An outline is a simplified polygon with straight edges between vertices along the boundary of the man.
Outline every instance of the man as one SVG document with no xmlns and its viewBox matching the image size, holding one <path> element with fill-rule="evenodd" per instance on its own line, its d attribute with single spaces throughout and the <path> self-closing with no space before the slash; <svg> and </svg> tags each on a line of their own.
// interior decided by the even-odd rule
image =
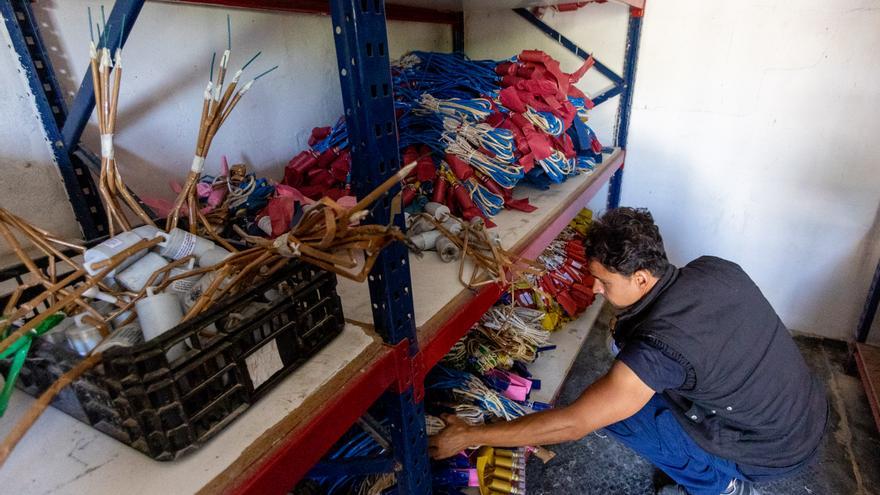
<svg viewBox="0 0 880 495">
<path fill-rule="evenodd" d="M 594 293 L 602 294 L 618 313 L 612 336 L 619 352 L 608 373 L 591 385 L 572 405 L 529 415 L 513 421 L 471 427 L 450 416 L 446 430 L 431 439 L 431 455 L 443 459 L 469 446 L 486 445 L 505 447 L 550 444 L 578 439 L 601 428 L 667 473 L 678 485 L 662 488 L 660 494 L 757 494 L 751 483 L 787 476 L 809 463 L 817 454 L 828 416 L 828 406 L 822 386 L 811 374 L 787 330 L 755 284 L 736 264 L 715 257 L 702 257 L 679 269 L 668 263 L 659 230 L 647 209 L 618 208 L 610 211 L 592 225 L 586 241 L 590 272 L 595 278 Z"/>
</svg>

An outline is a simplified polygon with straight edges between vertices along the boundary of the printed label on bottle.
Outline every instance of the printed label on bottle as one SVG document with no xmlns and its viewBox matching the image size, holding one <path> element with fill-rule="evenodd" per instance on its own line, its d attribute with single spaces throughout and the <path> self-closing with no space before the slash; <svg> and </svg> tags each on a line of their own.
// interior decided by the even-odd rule
<svg viewBox="0 0 880 495">
<path fill-rule="evenodd" d="M 176 260 L 192 254 L 194 251 L 196 243 L 196 236 L 188 232 L 184 234 L 180 244 L 176 252 L 171 255 L 171 258 Z"/>
<path fill-rule="evenodd" d="M 192 281 L 192 276 L 190 279 L 183 279 L 177 280 L 171 283 L 169 289 L 175 292 L 184 293 L 189 293 L 195 285 L 197 279 Z"/>
</svg>

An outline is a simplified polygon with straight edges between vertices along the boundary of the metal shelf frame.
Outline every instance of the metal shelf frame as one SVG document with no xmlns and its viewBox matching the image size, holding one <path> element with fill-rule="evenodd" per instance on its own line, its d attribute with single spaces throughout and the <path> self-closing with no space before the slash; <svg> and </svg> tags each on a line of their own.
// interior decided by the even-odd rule
<svg viewBox="0 0 880 495">
<path fill-rule="evenodd" d="M 390 456 L 338 464 L 320 463 L 320 471 L 365 474 L 394 470 L 398 480 L 399 494 L 431 494 L 431 484 L 424 416 L 424 375 L 497 300 L 505 288 L 494 286 L 481 289 L 420 343 L 413 317 L 412 287 L 407 249 L 398 243 L 385 250 L 368 278 L 375 327 L 385 343 L 359 375 L 344 386 L 317 411 L 262 458 L 261 463 L 227 489 L 229 493 L 285 493 L 310 471 L 333 445 L 372 406 L 381 400 L 390 423 Z M 428 8 L 386 4 L 381 0 L 173 0 L 178 2 L 238 8 L 331 15 L 346 120 L 352 145 L 353 181 L 360 197 L 400 169 L 387 35 L 386 19 L 447 24 L 453 29 L 453 51 L 464 52 L 464 12 L 440 11 Z M 96 166 L 78 142 L 95 106 L 91 79 L 87 75 L 68 110 L 57 82 L 28 0 L 0 0 L 0 12 L 22 65 L 79 225 L 86 240 L 100 237 L 106 234 L 106 219 L 89 169 Z M 620 95 L 614 144 L 626 150 L 639 46 L 643 8 L 630 5 L 623 75 L 619 75 L 598 61 L 595 67 L 612 82 L 612 87 L 595 98 L 598 105 Z M 536 239 L 529 239 L 520 255 L 536 257 L 608 180 L 608 208 L 616 207 L 620 200 L 623 166 L 622 160 L 604 171 L 602 177 L 575 197 Z M 108 46 L 121 46 L 126 42 L 145 0 L 117 0 L 108 20 Z M 542 21 L 529 9 L 514 9 L 517 14 L 584 60 L 590 54 Z M 393 189 L 371 209 L 373 221 L 386 225 L 392 218 Z M 402 226 L 402 214 L 392 220 Z"/>
</svg>

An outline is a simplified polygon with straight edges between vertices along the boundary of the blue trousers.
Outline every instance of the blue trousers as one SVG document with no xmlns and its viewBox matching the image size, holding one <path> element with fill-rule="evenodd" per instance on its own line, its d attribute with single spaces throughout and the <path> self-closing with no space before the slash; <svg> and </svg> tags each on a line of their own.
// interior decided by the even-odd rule
<svg viewBox="0 0 880 495">
<path fill-rule="evenodd" d="M 692 495 L 719 495 L 726 489 L 733 478 L 747 479 L 739 470 L 735 462 L 721 458 L 707 452 L 695 443 L 676 420 L 665 399 L 659 395 L 655 395 L 641 410 L 629 418 L 606 427 L 605 431 L 616 439 L 653 463 Z"/>
</svg>

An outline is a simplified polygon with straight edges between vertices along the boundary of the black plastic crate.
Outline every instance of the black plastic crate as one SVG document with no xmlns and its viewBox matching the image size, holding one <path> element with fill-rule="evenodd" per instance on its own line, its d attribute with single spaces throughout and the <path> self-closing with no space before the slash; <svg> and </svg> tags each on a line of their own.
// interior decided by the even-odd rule
<svg viewBox="0 0 880 495">
<path fill-rule="evenodd" d="M 238 416 L 286 375 L 296 369 L 339 334 L 344 326 L 341 302 L 336 292 L 336 275 L 293 259 L 287 266 L 259 285 L 218 303 L 214 308 L 148 342 L 127 348 L 115 347 L 103 352 L 103 363 L 66 387 L 53 402 L 53 406 L 157 460 L 170 460 L 196 449 Z M 37 338 L 19 377 L 18 387 L 33 396 L 39 395 L 61 375 L 82 359 L 63 342 L 57 343 L 48 338 Z M 171 362 L 166 358 L 168 350 L 182 342 L 188 346 L 185 355 Z M 21 271 L 14 268 L 0 271 L 0 280 L 20 280 Z M 254 314 L 235 322 L 255 303 L 265 304 Z M 284 296 L 271 302 L 263 295 L 273 289 Z M 6 374 L 10 361 L 0 362 L 0 372 Z"/>
</svg>

